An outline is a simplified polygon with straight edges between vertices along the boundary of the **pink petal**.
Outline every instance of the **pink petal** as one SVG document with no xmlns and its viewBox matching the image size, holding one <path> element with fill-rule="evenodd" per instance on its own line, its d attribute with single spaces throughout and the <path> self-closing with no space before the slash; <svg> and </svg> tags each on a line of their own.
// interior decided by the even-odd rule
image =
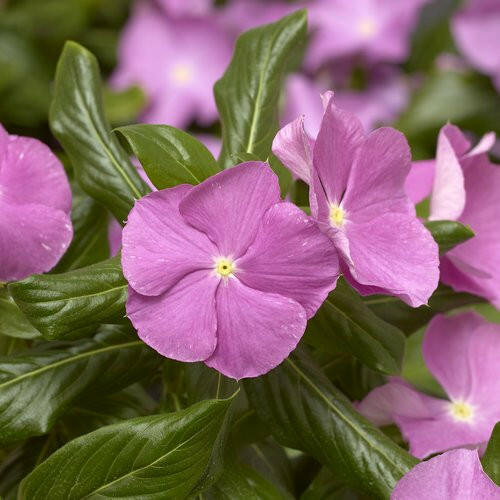
<svg viewBox="0 0 500 500">
<path fill-rule="evenodd" d="M 137 330 L 140 338 L 147 344 L 164 356 L 181 361 L 199 361 L 204 360 L 212 354 L 217 342 L 216 335 L 217 325 L 215 295 L 219 280 L 208 271 L 196 271 L 185 276 L 169 290 L 158 296 L 152 297 L 140 295 L 129 287 L 129 296 L 126 306 L 127 315 Z"/>
<path fill-rule="evenodd" d="M 184 276 L 197 269 L 211 269 L 214 265 L 213 259 L 218 253 L 216 248 L 206 235 L 189 225 L 179 213 L 178 205 L 193 187 L 186 185 L 180 185 L 175 187 L 151 193 L 136 202 L 130 213 L 122 234 L 122 263 L 124 275 L 132 288 L 143 295 L 159 295 L 173 286 Z"/>
<path fill-rule="evenodd" d="M 363 143 L 364 137 L 362 126 L 358 119 L 352 114 L 335 107 L 331 99 L 324 114 L 320 130 L 314 147 L 313 160 L 314 166 L 329 202 L 339 203 L 346 188 L 349 176 L 357 151 Z M 316 187 L 315 192 L 320 188 Z"/>
<path fill-rule="evenodd" d="M 7 151 L 7 147 L 9 138 L 9 136 L 7 132 L 0 122 L 0 171 L 2 168 L 3 162 Z"/>
<path fill-rule="evenodd" d="M 215 175 L 193 188 L 189 194 L 185 196 L 179 206 L 180 212 L 187 222 L 207 235 L 216 244 L 220 256 L 237 258 L 245 252 L 254 239 L 263 216 L 269 207 L 280 201 L 280 192 L 277 177 L 266 163 L 258 162 L 246 162 Z"/>
<path fill-rule="evenodd" d="M 304 116 L 301 116 L 281 129 L 277 134 L 273 142 L 272 151 L 280 160 L 294 175 L 308 184 L 310 181 L 310 173 L 312 166 L 312 154 L 314 142 L 308 135 L 304 128 Z"/>
<path fill-rule="evenodd" d="M 59 160 L 46 145 L 36 139 L 10 135 L 7 142 L 7 147 L 0 172 L 0 190 L 4 198 L 10 203 L 19 205 L 30 204 L 37 204 L 56 209 L 68 214 L 71 209 L 72 196 L 70 186 L 62 164 Z"/>
<path fill-rule="evenodd" d="M 441 129 L 438 140 L 434 181 L 430 204 L 430 220 L 457 220 L 463 211 L 465 204 L 465 195 L 464 178 L 461 165 L 453 147 L 447 135 L 447 125 Z"/>
<path fill-rule="evenodd" d="M 434 182 L 435 164 L 435 160 L 423 160 L 423 161 L 412 162 L 412 166 L 405 182 L 405 191 L 412 203 L 417 204 L 426 198 L 431 194 Z"/>
<path fill-rule="evenodd" d="M 467 158 L 485 153 L 489 151 L 494 145 L 496 141 L 496 134 L 493 132 L 489 132 L 482 137 L 476 146 L 468 152 L 465 156 Z"/>
<path fill-rule="evenodd" d="M 334 287 L 339 273 L 339 267 L 337 253 L 329 238 L 321 232 L 313 220 L 291 203 L 280 203 L 271 207 L 265 214 L 255 240 L 245 255 L 237 261 L 237 277 L 246 285 L 261 291 L 274 293 L 292 298 L 301 304 L 306 311 L 308 317 L 312 317 Z"/>
<path fill-rule="evenodd" d="M 418 464 L 399 480 L 391 495 L 391 500 L 484 500 L 500 499 L 500 490 L 487 475 L 483 470 L 476 450 L 459 449 L 450 451 Z"/>
<path fill-rule="evenodd" d="M 12 281 L 22 279 L 32 274 L 47 272 L 55 266 L 70 244 L 73 234 L 70 217 L 62 211 L 42 205 L 35 204 L 13 205 L 1 199 L 0 204 L 0 281 Z"/>
<path fill-rule="evenodd" d="M 414 308 L 426 303 L 437 286 L 439 277 L 438 246 L 428 231 L 415 217 L 396 213 L 386 213 L 361 222 L 346 220 L 345 231 L 349 240 L 351 264 L 349 269 L 355 282 L 350 284 L 356 287 L 356 282 L 362 285 L 373 286 L 385 289 L 387 294 L 397 296 Z"/>
<path fill-rule="evenodd" d="M 408 214 L 412 212 L 409 201 L 404 191 L 404 183 L 410 169 L 411 161 L 411 153 L 406 139 L 402 133 L 392 128 L 384 127 L 371 132 L 366 138 L 359 150 L 352 168 L 344 198 L 342 204 L 347 214 L 352 214 L 352 218 L 356 217 L 356 221 L 377 218 L 387 212 Z"/>
<path fill-rule="evenodd" d="M 217 292 L 217 347 L 212 356 L 204 362 L 227 376 L 237 379 L 262 375 L 280 364 L 296 346 L 305 331 L 306 323 L 306 313 L 302 306 L 292 299 L 275 294 L 263 292 L 247 287 L 236 278 L 222 281 Z"/>
</svg>

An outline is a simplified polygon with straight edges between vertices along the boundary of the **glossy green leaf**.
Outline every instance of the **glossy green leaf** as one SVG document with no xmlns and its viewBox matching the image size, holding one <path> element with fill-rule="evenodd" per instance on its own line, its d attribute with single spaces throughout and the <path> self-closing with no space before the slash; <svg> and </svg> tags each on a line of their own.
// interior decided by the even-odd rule
<svg viewBox="0 0 500 500">
<path fill-rule="evenodd" d="M 96 391 L 100 394 L 105 394 L 119 390 L 151 374 L 158 365 L 159 357 L 142 342 L 114 327 L 107 327 L 93 338 L 81 341 L 41 344 L 35 348 L 15 356 L 0 358 L 0 443 L 13 442 L 29 437 L 45 433 L 51 428 L 58 417 L 66 411 L 71 404 L 86 394 Z"/>
<path fill-rule="evenodd" d="M 146 498 L 150 499 L 187 498 L 210 486 L 218 477 L 221 471 L 224 444 L 230 413 L 231 400 L 208 400 L 177 412 L 137 418 L 103 428 L 74 440 L 60 449 L 38 467 L 22 482 L 18 498 L 33 500 L 41 499 L 64 500 L 87 498 Z"/>
<path fill-rule="evenodd" d="M 284 446 L 303 450 L 331 469 L 340 479 L 356 489 L 364 491 L 375 497 L 388 498 L 396 483 L 417 461 L 355 411 L 347 398 L 335 388 L 303 353 L 298 356 L 293 356 L 268 374 L 258 378 L 245 380 L 244 385 L 250 400 L 260 417 L 267 423 L 276 439 Z"/>
<path fill-rule="evenodd" d="M 360 500 L 367 497 L 362 497 L 355 492 L 346 487 L 343 483 L 336 478 L 332 471 L 324 467 L 320 471 L 300 497 L 300 500 Z"/>
<path fill-rule="evenodd" d="M 298 11 L 274 23 L 250 30 L 239 37 L 231 63 L 222 78 L 215 84 L 214 91 L 222 125 L 223 146 L 220 158 L 225 167 L 231 166 L 231 155 L 243 152 L 254 154 L 263 161 L 270 155 L 271 144 L 278 129 L 278 103 L 290 57 L 299 50 L 306 40 L 307 20 L 306 11 Z"/>
<path fill-rule="evenodd" d="M 494 482 L 500 487 L 500 421 L 495 426 L 491 435 L 485 452 L 482 458 L 482 464 L 485 471 Z"/>
<path fill-rule="evenodd" d="M 400 372 L 404 352 L 405 338 L 400 330 L 376 316 L 364 303 L 361 297 L 348 286 L 343 279 L 339 281 L 335 289 L 328 297 L 316 315 L 309 323 L 305 341 L 325 350 L 333 349 L 335 353 L 339 351 L 350 353 L 371 368 L 382 373 L 395 374 Z"/>
<path fill-rule="evenodd" d="M 208 149 L 199 141 L 189 134 L 179 129 L 165 125 L 154 125 L 140 124 L 121 127 L 115 130 L 126 139 L 134 155 L 138 158 L 152 183 L 159 189 L 163 189 L 175 186 L 179 184 L 197 184 L 220 171 L 216 161 Z"/>
<path fill-rule="evenodd" d="M 63 146 L 71 161 L 79 184 L 88 194 L 110 210 L 121 223 L 125 220 L 134 202 L 149 191 L 116 138 L 112 134 L 103 109 L 101 84 L 98 65 L 94 56 L 84 48 L 74 42 L 67 42 L 59 60 L 56 73 L 54 98 L 50 110 L 50 125 L 53 133 Z"/>
<path fill-rule="evenodd" d="M 103 88 L 103 100 L 105 115 L 111 124 L 120 124 L 129 123 L 135 120 L 146 105 L 147 101 L 146 96 L 140 87 L 136 86 L 132 86 L 122 90 L 113 90 L 107 87 Z"/>
<path fill-rule="evenodd" d="M 9 290 L 17 304 L 28 319 L 42 334 L 46 339 L 55 339 L 70 334 L 74 335 L 78 331 L 87 331 L 101 323 L 118 323 L 124 321 L 125 311 L 125 303 L 127 296 L 127 283 L 123 276 L 120 263 L 120 255 L 113 258 L 87 267 L 65 273 L 52 275 L 34 275 L 23 280 L 9 285 Z"/>
<path fill-rule="evenodd" d="M 21 311 L 10 295 L 6 288 L 0 288 L 0 335 L 11 337 L 26 339 L 32 339 L 40 336 L 40 332 L 35 329 Z"/>
<path fill-rule="evenodd" d="M 439 246 L 440 254 L 443 254 L 450 250 L 457 245 L 475 236 L 474 233 L 470 227 L 459 222 L 448 220 L 437 220 L 435 221 L 430 221 L 425 223 L 426 228 L 430 231 L 433 237 Z"/>
</svg>

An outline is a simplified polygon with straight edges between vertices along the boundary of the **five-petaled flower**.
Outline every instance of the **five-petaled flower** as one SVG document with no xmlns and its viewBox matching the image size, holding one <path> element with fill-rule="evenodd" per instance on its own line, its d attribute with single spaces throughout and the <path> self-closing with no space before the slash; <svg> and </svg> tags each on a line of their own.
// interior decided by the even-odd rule
<svg viewBox="0 0 500 500">
<path fill-rule="evenodd" d="M 281 201 L 277 177 L 266 163 L 248 162 L 224 171 L 196 186 L 184 185 L 152 193 L 137 201 L 129 216 L 123 232 L 122 266 L 130 287 L 126 308 L 127 314 L 143 340 L 164 356 L 183 361 L 202 361 L 226 375 L 238 379 L 263 374 L 281 363 L 296 346 L 304 332 L 307 319 L 313 315 L 335 285 L 339 269 L 336 251 L 312 219 L 291 203 Z"/>
<path fill-rule="evenodd" d="M 323 95 L 325 111 L 316 142 L 305 132 L 303 116 L 298 118 L 280 130 L 273 143 L 273 151 L 296 176 L 308 183 L 311 211 L 319 226 L 332 240 L 339 253 L 341 268 L 348 282 L 362 294 L 382 293 L 397 296 L 413 307 L 425 304 L 437 286 L 439 277 L 438 247 L 428 231 L 416 217 L 415 209 L 403 190 L 411 164 L 410 149 L 402 133 L 388 127 L 380 128 L 366 135 L 359 120 L 352 114 L 338 108 L 334 105 L 331 91 Z"/>
<path fill-rule="evenodd" d="M 500 418 L 500 325 L 489 323 L 475 313 L 468 312 L 451 317 L 437 316 L 430 322 L 423 341 L 422 350 L 425 363 L 430 371 L 438 381 L 448 396 L 447 400 L 432 397 L 417 391 L 401 379 L 394 378 L 388 383 L 371 391 L 358 406 L 358 410 L 377 425 L 387 425 L 392 422 L 396 423 L 409 443 L 411 453 L 420 459 L 435 453 L 458 447 L 479 446 L 488 440 L 495 424 Z"/>
<path fill-rule="evenodd" d="M 70 215 L 72 198 L 70 187 L 62 164 L 46 145 L 34 138 L 11 135 L 0 125 L 0 281 L 9 281 L 22 279 L 32 274 L 46 272 L 55 266 L 70 244 L 73 234 Z"/>
</svg>

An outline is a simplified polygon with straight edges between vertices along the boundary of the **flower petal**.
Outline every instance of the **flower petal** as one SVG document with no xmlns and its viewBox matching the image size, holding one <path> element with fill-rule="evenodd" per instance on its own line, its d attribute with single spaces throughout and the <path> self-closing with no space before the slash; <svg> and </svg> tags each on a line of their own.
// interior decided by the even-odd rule
<svg viewBox="0 0 500 500">
<path fill-rule="evenodd" d="M 31 204 L 21 205 L 14 205 L 1 200 L 0 205 L 0 281 L 10 281 L 22 279 L 32 274 L 47 272 L 55 266 L 70 244 L 73 234 L 70 216 L 61 211 L 42 205 Z"/>
<path fill-rule="evenodd" d="M 262 375 L 280 364 L 296 346 L 305 331 L 306 323 L 306 313 L 302 306 L 294 300 L 277 294 L 266 293 L 247 287 L 236 278 L 222 281 L 217 292 L 217 346 L 212 356 L 205 361 L 207 365 L 230 377 L 237 379 Z"/>
<path fill-rule="evenodd" d="M 124 275 L 133 289 L 143 295 L 155 296 L 159 295 L 173 286 L 184 276 L 197 269 L 210 269 L 214 266 L 213 257 L 217 255 L 216 248 L 206 235 L 189 225 L 181 216 L 178 209 L 179 202 L 193 188 L 184 184 L 175 187 L 151 193 L 136 202 L 130 213 L 122 234 L 122 263 Z"/>
<path fill-rule="evenodd" d="M 399 480 L 391 495 L 391 500 L 456 500 L 460 499 L 491 500 L 500 498 L 500 490 L 482 469 L 477 450 L 458 449 L 450 451 L 418 464 Z"/>
<path fill-rule="evenodd" d="M 269 207 L 280 201 L 280 192 L 277 177 L 267 164 L 262 162 L 246 162 L 216 174 L 202 183 L 192 188 L 191 192 L 183 199 L 179 206 L 180 212 L 187 222 L 207 235 L 215 243 L 221 256 L 237 258 L 245 252 L 254 239 L 264 214 Z"/>
<path fill-rule="evenodd" d="M 425 304 L 437 286 L 439 277 L 439 268 L 438 247 L 428 230 L 414 217 L 396 213 L 388 213 L 367 221 L 347 221 L 345 227 L 349 242 L 350 257 L 352 262 L 349 269 L 355 282 L 350 282 L 356 289 L 358 284 L 378 287 L 385 289 L 387 294 L 395 295 L 413 307 Z"/>
<path fill-rule="evenodd" d="M 213 353 L 217 342 L 216 337 L 217 324 L 215 298 L 216 290 L 220 280 L 207 271 L 197 271 L 187 275 L 169 290 L 161 295 L 153 297 L 145 296 L 139 294 L 129 287 L 129 295 L 126 306 L 127 315 L 137 330 L 140 338 L 147 344 L 164 356 L 181 361 L 203 361 Z"/>
<path fill-rule="evenodd" d="M 237 277 L 246 285 L 264 292 L 276 293 L 294 299 L 304 307 L 308 317 L 312 317 L 335 285 L 339 272 L 339 265 L 336 250 L 328 237 L 321 232 L 315 222 L 292 203 L 280 203 L 271 207 L 265 214 L 257 236 L 246 254 L 237 261 Z"/>
<path fill-rule="evenodd" d="M 280 160 L 294 175 L 308 184 L 310 183 L 310 173 L 312 166 L 312 158 L 314 142 L 308 135 L 304 128 L 304 116 L 302 116 L 283 127 L 277 134 L 272 145 L 272 151 Z"/>
<path fill-rule="evenodd" d="M 360 121 L 352 114 L 334 106 L 334 99 L 330 99 L 325 111 L 319 133 L 314 146 L 313 159 L 314 167 L 317 172 L 326 195 L 330 202 L 339 203 L 347 186 L 348 179 L 355 156 L 364 139 L 364 133 Z"/>
<path fill-rule="evenodd" d="M 71 209 L 72 194 L 68 180 L 62 164 L 59 160 L 45 144 L 38 140 L 27 137 L 20 137 L 10 135 L 7 142 L 7 148 L 0 173 L 0 189 L 2 196 L 10 202 L 18 205 L 31 204 L 36 204 L 54 208 L 68 214 Z"/>
<path fill-rule="evenodd" d="M 426 198 L 431 194 L 434 182 L 435 160 L 424 160 L 422 161 L 413 162 L 409 173 L 405 181 L 405 191 L 412 203 L 417 204 Z"/>
<path fill-rule="evenodd" d="M 407 214 L 412 212 L 412 208 L 404 190 L 405 181 L 411 166 L 411 153 L 406 139 L 402 133 L 390 127 L 384 127 L 371 132 L 367 137 L 359 149 L 348 180 L 348 184 L 342 204 L 347 213 L 356 213 L 357 221 L 361 217 L 368 220 L 381 215 L 386 212 L 397 212 Z"/>
</svg>

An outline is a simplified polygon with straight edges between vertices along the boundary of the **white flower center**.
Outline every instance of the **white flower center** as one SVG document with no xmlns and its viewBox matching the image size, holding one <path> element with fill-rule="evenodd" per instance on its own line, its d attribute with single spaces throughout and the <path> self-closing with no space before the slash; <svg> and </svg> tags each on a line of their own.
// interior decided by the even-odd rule
<svg viewBox="0 0 500 500">
<path fill-rule="evenodd" d="M 462 422 L 471 422 L 474 418 L 474 407 L 468 403 L 460 400 L 451 401 L 449 409 L 452 416 L 454 420 Z"/>
<path fill-rule="evenodd" d="M 194 76 L 194 72 L 192 66 L 186 63 L 177 63 L 170 71 L 170 76 L 173 81 L 174 82 L 180 85 L 185 85 L 191 82 Z"/>
<path fill-rule="evenodd" d="M 366 38 L 370 38 L 371 37 L 375 34 L 377 30 L 377 26 L 373 19 L 369 18 L 365 18 L 360 20 L 357 26 L 357 30 L 359 34 Z"/>
</svg>

